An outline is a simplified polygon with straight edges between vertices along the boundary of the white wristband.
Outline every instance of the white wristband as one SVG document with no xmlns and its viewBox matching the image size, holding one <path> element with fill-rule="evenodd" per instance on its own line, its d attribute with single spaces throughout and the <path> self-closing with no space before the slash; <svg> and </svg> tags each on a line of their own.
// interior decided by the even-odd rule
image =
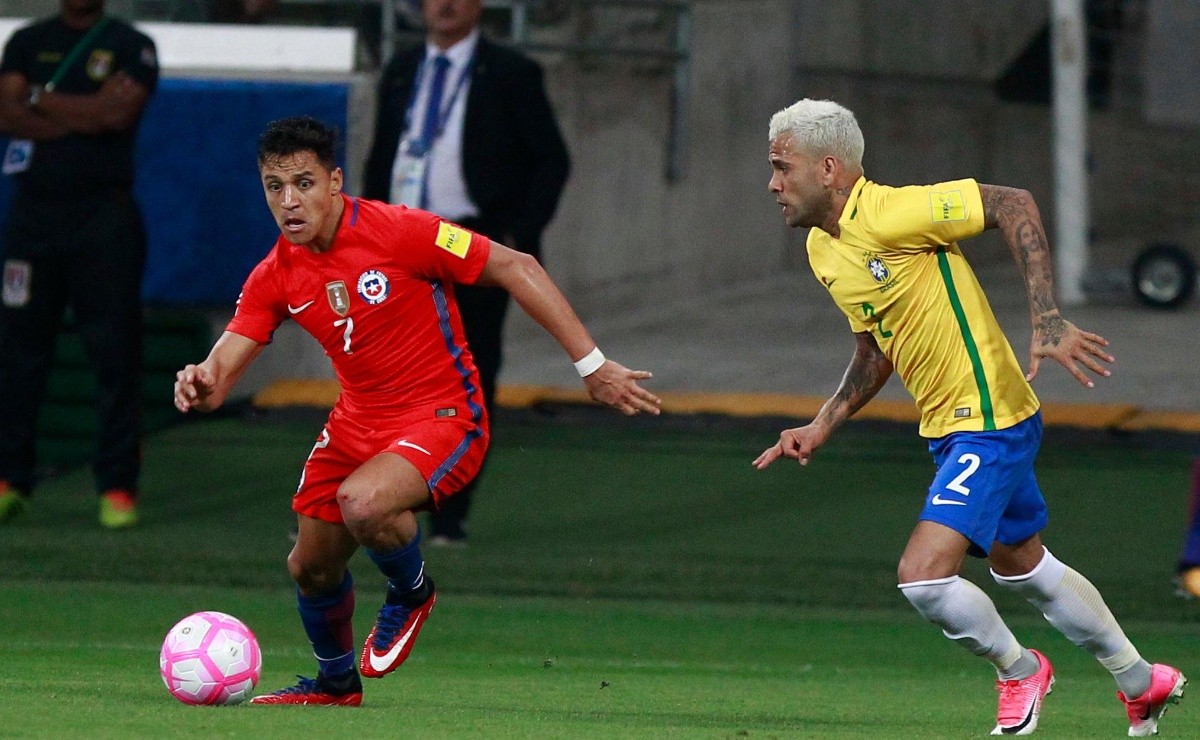
<svg viewBox="0 0 1200 740">
<path fill-rule="evenodd" d="M 582 358 L 574 363 L 575 368 L 581 377 L 586 377 L 599 369 L 606 361 L 605 357 L 597 346 Z"/>
</svg>

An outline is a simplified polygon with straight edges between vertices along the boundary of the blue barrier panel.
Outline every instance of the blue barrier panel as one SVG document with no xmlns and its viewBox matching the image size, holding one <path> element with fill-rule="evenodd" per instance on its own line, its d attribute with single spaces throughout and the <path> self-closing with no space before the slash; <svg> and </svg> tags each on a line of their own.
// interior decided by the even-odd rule
<svg viewBox="0 0 1200 740">
<path fill-rule="evenodd" d="M 163 78 L 148 106 L 138 134 L 135 195 L 142 208 L 150 243 L 142 295 L 148 303 L 176 306 L 231 306 L 251 269 L 269 250 L 279 233 L 266 205 L 256 167 L 257 137 L 269 121 L 293 115 L 310 115 L 346 131 L 350 84 L 346 82 L 279 82 L 235 80 Z M 11 178 L 0 176 L 0 213 L 6 213 L 13 189 Z"/>
</svg>

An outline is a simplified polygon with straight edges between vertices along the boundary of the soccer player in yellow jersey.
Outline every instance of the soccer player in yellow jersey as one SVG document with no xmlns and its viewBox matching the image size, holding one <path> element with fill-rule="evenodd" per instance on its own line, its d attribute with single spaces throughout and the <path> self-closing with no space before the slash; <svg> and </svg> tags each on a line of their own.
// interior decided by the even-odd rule
<svg viewBox="0 0 1200 740">
<path fill-rule="evenodd" d="M 999 703 L 994 734 L 1029 734 L 1036 728 L 1042 701 L 1054 682 L 1053 667 L 1043 654 L 1020 645 L 984 591 L 958 575 L 966 555 L 988 558 L 995 583 L 1024 597 L 1070 640 L 1092 653 L 1115 678 L 1130 721 L 1129 736 L 1153 735 L 1168 704 L 1179 701 L 1186 679 L 1175 667 L 1147 663 L 1127 638 L 1093 584 L 1045 549 L 1039 534 L 1047 522 L 1046 507 L 1032 468 L 1043 432 L 1038 400 L 1029 385 L 1045 357 L 1059 362 L 1085 386 L 1094 385 L 1086 371 L 1109 377 L 1107 341 L 1064 320 L 1055 303 L 1047 241 L 1036 204 L 1028 192 L 966 179 L 925 186 L 888 187 L 863 178 L 863 136 L 852 112 L 834 102 L 804 99 L 776 114 L 770 122 L 770 184 L 789 227 L 811 227 L 807 247 L 811 268 L 849 321 L 858 344 L 838 390 L 808 425 L 783 431 L 777 443 L 753 462 L 761 470 L 783 456 L 805 464 L 841 423 L 866 404 L 896 370 L 921 410 L 920 434 L 927 438 L 938 469 L 898 568 L 899 588 L 922 616 L 941 628 L 946 636 L 993 664 L 998 674 Z M 1027 288 L 1033 327 L 1030 365 L 1023 372 L 957 242 L 992 228 L 999 228 L 1019 267 Z"/>
</svg>

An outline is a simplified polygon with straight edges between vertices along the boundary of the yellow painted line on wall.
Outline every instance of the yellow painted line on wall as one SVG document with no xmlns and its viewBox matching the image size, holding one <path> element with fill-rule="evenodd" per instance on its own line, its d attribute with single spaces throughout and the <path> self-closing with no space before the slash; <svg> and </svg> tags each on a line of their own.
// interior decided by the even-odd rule
<svg viewBox="0 0 1200 740">
<path fill-rule="evenodd" d="M 276 381 L 255 395 L 252 402 L 255 407 L 264 409 L 297 406 L 309 406 L 323 408 L 332 408 L 340 392 L 340 385 L 334 380 L 296 379 L 285 379 Z"/>
<path fill-rule="evenodd" d="M 1153 429 L 1166 429 L 1183 432 L 1200 433 L 1200 414 L 1192 413 L 1155 410 L 1148 410 L 1141 412 L 1135 417 L 1121 426 L 1121 430 L 1132 431 L 1141 431 Z"/>
<path fill-rule="evenodd" d="M 1200 433 L 1200 413 L 1145 410 L 1131 404 L 1083 404 L 1047 403 L 1042 406 L 1046 425 L 1130 431 L 1163 430 Z M 813 418 L 825 402 L 824 398 L 783 394 L 743 393 L 672 392 L 660 392 L 664 412 L 682 414 L 712 413 L 741 417 L 777 416 L 803 418 Z M 252 405 L 264 409 L 295 406 L 332 408 L 341 389 L 335 380 L 277 380 L 255 396 Z M 547 386 L 503 385 L 498 388 L 496 403 L 505 408 L 527 408 L 544 403 L 595 405 L 585 390 L 559 388 Z M 878 420 L 917 424 L 919 413 L 913 402 L 876 398 L 855 415 L 855 419 Z"/>
<path fill-rule="evenodd" d="M 1126 424 L 1143 412 L 1134 404 L 1090 404 L 1044 403 L 1042 409 L 1044 423 L 1049 426 L 1069 426 L 1092 429 L 1124 429 Z"/>
</svg>

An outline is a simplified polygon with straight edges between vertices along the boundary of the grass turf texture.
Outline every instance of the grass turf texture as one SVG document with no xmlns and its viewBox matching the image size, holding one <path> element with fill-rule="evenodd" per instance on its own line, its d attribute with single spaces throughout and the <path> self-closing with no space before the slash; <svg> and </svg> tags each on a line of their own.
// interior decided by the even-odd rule
<svg viewBox="0 0 1200 740">
<path fill-rule="evenodd" d="M 748 462 L 775 437 L 775 427 L 686 429 L 650 424 L 592 426 L 522 420 L 498 424 L 493 459 L 473 513 L 471 548 L 425 553 L 443 594 L 409 664 L 387 679 L 368 682 L 365 708 L 190 708 L 170 700 L 156 673 L 161 638 L 177 619 L 199 609 L 225 610 L 249 622 L 263 644 L 265 671 L 259 690 L 274 690 L 313 670 L 285 570 L 290 493 L 320 424 L 219 420 L 184 425 L 152 436 L 147 445 L 143 524 L 129 533 L 99 531 L 85 471 L 55 479 L 40 489 L 31 514 L 0 531 L 0 645 L 0 736 L 293 736 L 315 732 L 431 736 L 965 737 L 986 735 L 995 709 L 990 670 L 919 620 L 894 587 L 894 567 L 933 468 L 912 430 L 849 426 L 802 471 L 792 464 L 757 473 Z M 1058 555 L 1096 581 L 1142 653 L 1200 676 L 1199 604 L 1175 600 L 1167 585 L 1181 530 L 1190 455 L 1102 442 L 1068 443 L 1051 430 L 1038 468 L 1053 514 L 1047 540 Z M 1125 722 L 1110 679 L 1088 655 L 1070 645 L 1023 603 L 998 593 L 983 568 L 972 562 L 966 573 L 995 597 L 1021 639 L 1048 652 L 1060 675 L 1038 733 L 1051 737 L 1123 737 Z M 358 556 L 358 637 L 365 636 L 383 587 L 369 562 Z M 1186 702 L 1163 720 L 1163 737 L 1200 737 L 1200 714 Z"/>
</svg>

